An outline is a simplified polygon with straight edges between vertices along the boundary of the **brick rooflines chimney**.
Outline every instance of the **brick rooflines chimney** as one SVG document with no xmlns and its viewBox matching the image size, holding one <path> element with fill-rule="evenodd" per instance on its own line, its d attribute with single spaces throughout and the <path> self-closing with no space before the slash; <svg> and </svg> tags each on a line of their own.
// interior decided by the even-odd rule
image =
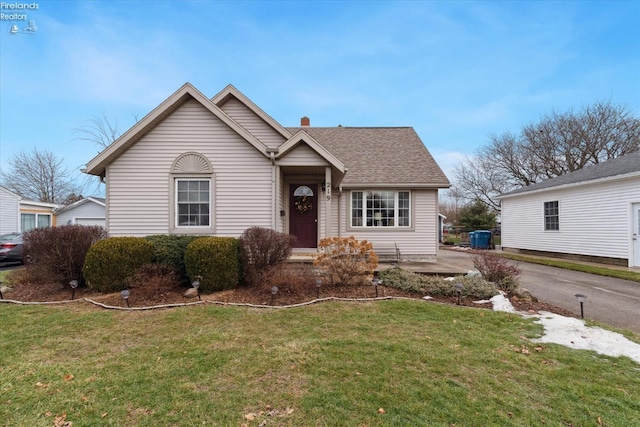
<svg viewBox="0 0 640 427">
<path fill-rule="evenodd" d="M 301 126 L 305 127 L 309 127 L 310 125 L 310 121 L 309 117 L 305 116 L 301 118 Z"/>
</svg>

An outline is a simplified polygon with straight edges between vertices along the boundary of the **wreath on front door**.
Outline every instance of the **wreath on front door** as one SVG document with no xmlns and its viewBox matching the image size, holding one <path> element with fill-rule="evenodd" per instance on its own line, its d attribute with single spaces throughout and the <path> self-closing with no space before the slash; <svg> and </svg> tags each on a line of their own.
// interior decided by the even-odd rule
<svg viewBox="0 0 640 427">
<path fill-rule="evenodd" d="M 313 209 L 313 205 L 311 201 L 308 196 L 304 195 L 305 196 L 301 196 L 297 197 L 294 203 L 297 209 L 300 214 L 305 214 L 309 212 Z"/>
</svg>

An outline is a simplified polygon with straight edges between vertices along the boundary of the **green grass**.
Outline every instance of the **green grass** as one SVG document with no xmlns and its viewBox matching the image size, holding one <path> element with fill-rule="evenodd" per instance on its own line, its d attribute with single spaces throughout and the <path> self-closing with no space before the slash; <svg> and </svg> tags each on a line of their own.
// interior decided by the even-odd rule
<svg viewBox="0 0 640 427">
<path fill-rule="evenodd" d="M 2 284 L 2 286 L 8 285 L 7 284 L 6 276 L 9 274 L 10 271 L 8 270 L 4 270 L 6 271 L 0 271 L 0 281 L 4 282 Z"/>
<path fill-rule="evenodd" d="M 568 261 L 556 259 L 541 258 L 505 252 L 496 252 L 496 254 L 504 258 L 519 261 L 532 263 L 577 271 L 615 278 L 640 282 L 640 273 L 633 272 L 633 271 L 621 270 L 585 264 L 575 263 Z"/>
<path fill-rule="evenodd" d="M 386 301 L 362 304 L 337 302 L 284 310 L 261 310 L 203 305 L 171 310 L 139 312 L 104 311 L 84 305 L 62 306 L 0 306 L 0 421 L 7 426 L 53 426 L 55 417 L 64 415 L 75 426 L 304 426 L 471 426 L 590 425 L 631 426 L 640 412 L 640 366 L 626 358 L 613 358 L 553 345 L 537 346 L 527 340 L 542 333 L 539 325 L 515 315 L 414 301 Z"/>
</svg>

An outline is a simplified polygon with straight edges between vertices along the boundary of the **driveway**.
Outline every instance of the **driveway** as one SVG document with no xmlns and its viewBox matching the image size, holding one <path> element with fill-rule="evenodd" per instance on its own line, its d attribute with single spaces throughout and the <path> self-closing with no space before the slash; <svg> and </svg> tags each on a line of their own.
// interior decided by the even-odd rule
<svg viewBox="0 0 640 427">
<path fill-rule="evenodd" d="M 585 294 L 588 298 L 584 304 L 585 317 L 618 327 L 624 328 L 640 334 L 640 283 L 551 267 L 523 262 L 516 263 L 522 272 L 519 278 L 520 286 L 526 288 L 541 301 L 552 304 L 579 314 L 580 306 L 574 294 Z M 474 269 L 469 253 L 446 250 L 440 250 L 438 254 L 438 264 L 450 265 L 465 270 Z"/>
</svg>

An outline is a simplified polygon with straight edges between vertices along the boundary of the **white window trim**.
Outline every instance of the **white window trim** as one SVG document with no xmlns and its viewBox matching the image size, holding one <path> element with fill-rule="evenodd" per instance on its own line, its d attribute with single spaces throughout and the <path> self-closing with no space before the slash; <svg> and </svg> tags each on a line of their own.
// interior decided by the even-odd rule
<svg viewBox="0 0 640 427">
<path fill-rule="evenodd" d="M 348 212 L 348 228 L 358 230 L 366 229 L 367 230 L 409 230 L 413 229 L 413 219 L 414 215 L 413 204 L 413 193 L 411 190 L 401 189 L 358 189 L 356 190 L 350 190 Z M 367 209 L 366 204 L 366 192 L 394 192 L 394 222 L 397 224 L 399 217 L 399 204 L 398 199 L 400 191 L 401 192 L 409 194 L 409 225 L 405 226 L 396 225 L 390 226 L 368 226 L 366 213 Z M 363 225 L 357 226 L 353 225 L 353 197 L 354 193 L 362 193 L 363 208 Z"/>
<path fill-rule="evenodd" d="M 175 234 L 215 234 L 216 218 L 215 207 L 216 209 L 215 196 L 215 176 L 212 166 L 205 156 L 199 153 L 193 152 L 186 152 L 176 158 L 171 168 L 169 175 L 169 232 Z M 180 180 L 186 180 L 209 181 L 209 226 L 178 226 L 178 211 L 177 182 Z"/>
<path fill-rule="evenodd" d="M 211 189 L 211 178 L 189 178 L 177 177 L 175 180 L 175 204 L 174 208 L 176 213 L 175 216 L 175 227 L 181 229 L 204 228 L 209 228 L 212 220 L 211 215 L 212 208 Z M 179 225 L 179 219 L 180 215 L 179 212 L 179 208 L 180 204 L 178 195 L 179 191 L 179 182 L 206 182 L 208 185 L 208 208 L 209 225 L 202 226 L 186 225 Z M 194 204 L 205 204 L 200 202 L 190 202 L 189 205 Z"/>
</svg>

